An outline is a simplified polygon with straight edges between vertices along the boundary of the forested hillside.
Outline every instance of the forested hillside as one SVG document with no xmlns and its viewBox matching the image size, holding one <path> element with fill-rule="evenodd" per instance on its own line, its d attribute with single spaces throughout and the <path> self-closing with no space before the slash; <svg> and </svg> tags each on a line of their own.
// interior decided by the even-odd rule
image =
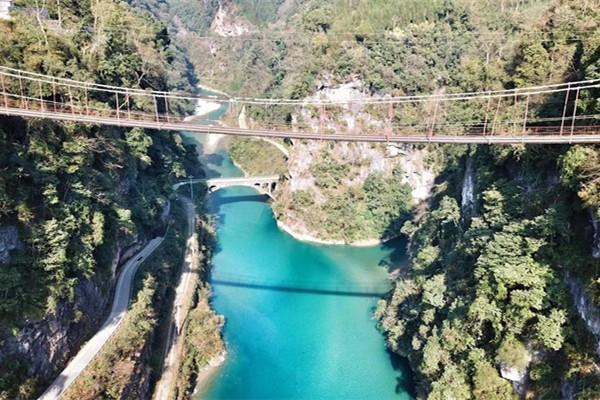
<svg viewBox="0 0 600 400">
<path fill-rule="evenodd" d="M 598 250 L 595 240 L 600 207 L 598 162 L 600 151 L 597 146 L 424 146 L 422 160 L 438 175 L 430 198 L 401 230 L 398 226 L 407 210 L 405 180 L 393 180 L 404 172 L 390 167 L 404 162 L 388 158 L 383 176 L 371 177 L 363 155 L 372 150 L 383 156 L 391 149 L 296 143 L 288 143 L 291 184 L 277 210 L 282 216 L 294 215 L 325 238 L 357 239 L 366 234 L 390 235 L 381 221 L 387 222 L 391 231 L 409 236 L 410 268 L 401 271 L 392 294 L 380 304 L 377 314 L 391 350 L 408 358 L 416 374 L 418 397 L 436 399 L 508 399 L 520 395 L 529 398 L 598 398 L 600 386 L 597 346 L 600 333 L 579 317 L 600 305 Z M 222 38 L 206 22 L 201 34 L 209 37 L 194 41 L 185 49 L 203 82 L 237 95 L 277 97 L 301 99 L 348 85 L 364 96 L 374 96 L 492 90 L 600 78 L 600 3 L 595 0 L 484 1 L 450 0 L 407 1 L 303 1 L 282 2 L 275 16 L 256 22 L 241 12 L 242 6 L 223 1 L 219 5 L 227 4 L 232 13 L 254 22 L 254 34 Z M 245 122 L 259 125 L 265 121 L 290 125 L 297 115 L 257 108 L 243 110 Z M 542 97 L 529 106 L 536 117 L 556 115 L 563 98 Z M 598 90 L 582 98 L 576 112 L 596 115 L 600 107 Z M 458 107 L 444 113 L 445 119 L 479 115 L 481 109 Z M 521 112 L 524 105 L 506 104 L 498 110 L 502 119 Z M 396 121 L 412 121 L 424 117 L 407 111 L 395 113 Z M 236 142 L 235 151 L 243 156 L 254 151 Z M 387 197 L 370 200 L 369 186 Z M 400 150 L 412 154 L 417 150 L 410 146 Z M 237 114 L 228 122 L 237 123 Z M 352 185 L 353 176 L 362 176 Z"/>
<path fill-rule="evenodd" d="M 446 160 L 443 173 L 445 184 L 439 186 L 427 213 L 415 223 L 407 223 L 402 231 L 410 237 L 411 268 L 401 275 L 390 298 L 381 304 L 379 315 L 391 349 L 409 358 L 420 383 L 419 392 L 433 399 L 476 397 L 480 399 L 512 398 L 514 391 L 501 376 L 513 382 L 515 390 L 530 398 L 565 398 L 596 399 L 600 390 L 597 345 L 599 339 L 577 314 L 576 304 L 581 302 L 581 294 L 572 290 L 581 281 L 595 304 L 600 304 L 598 261 L 592 257 L 594 241 L 593 228 L 588 214 L 598 214 L 596 161 L 598 150 L 596 146 L 515 146 L 463 148 L 462 154 L 472 162 L 472 180 L 464 179 L 465 169 L 460 159 Z M 499 88 L 598 77 L 598 50 L 600 45 L 598 3 L 582 1 L 568 1 L 552 6 L 535 27 L 542 40 L 530 35 L 521 39 L 514 55 L 494 77 Z M 597 92 L 580 106 L 579 112 L 598 113 Z M 471 181 L 475 185 L 473 206 L 469 206 L 460 185 Z M 552 98 L 545 103 L 535 105 L 538 115 L 551 112 Z M 489 76 L 485 86 L 476 83 L 471 89 L 482 89 L 490 85 Z M 480 67 L 461 75 L 466 79 L 472 76 Z"/>
<path fill-rule="evenodd" d="M 119 264 L 149 239 L 164 232 L 165 224 L 161 216 L 174 182 L 190 173 L 200 176 L 194 150 L 183 145 L 179 135 L 161 132 L 0 117 L 0 225 L 3 255 L 0 272 L 0 399 L 33 398 L 100 324 L 106 314 L 111 287 Z M 112 85 L 164 90 L 176 87 L 191 90 L 182 67 L 173 64 L 172 49 L 166 27 L 122 3 L 109 0 L 44 2 L 24 0 L 17 2 L 11 21 L 0 21 L 0 65 L 61 77 Z M 93 97 L 92 102 L 102 105 L 107 99 Z"/>
<path fill-rule="evenodd" d="M 590 38 L 594 17 L 580 21 L 578 29 L 570 29 L 570 17 L 566 15 L 552 21 L 552 33 L 540 29 L 539 15 L 547 15 L 557 2 L 543 1 L 474 2 L 457 0 L 447 1 L 346 2 L 295 1 L 282 4 L 273 22 L 255 26 L 255 33 L 224 37 L 213 29 L 201 39 L 186 41 L 184 47 L 202 82 L 237 95 L 300 99 L 311 97 L 335 97 L 347 93 L 356 98 L 500 89 L 577 79 L 577 68 L 569 59 L 581 40 Z M 426 197 L 444 159 L 455 150 L 439 152 L 411 147 L 397 149 L 384 146 L 349 145 L 345 147 L 296 142 L 290 148 L 289 168 L 290 182 L 282 185 L 276 208 L 281 219 L 296 232 L 319 238 L 348 242 L 388 238 L 404 220 L 406 211 Z M 290 127 L 319 125 L 317 110 L 250 106 L 236 112 L 227 123 L 237 124 L 240 111 L 246 125 L 279 124 Z M 328 111 L 327 130 L 366 130 L 386 124 L 384 113 L 366 108 L 352 112 L 342 108 Z M 482 119 L 483 108 L 456 103 L 449 109 L 437 110 L 438 122 L 450 124 L 462 119 Z M 412 107 L 397 107 L 393 122 L 400 125 L 429 120 Z M 530 111 L 532 118 L 553 113 L 562 104 L 559 99 L 540 99 Z M 499 109 L 499 122 L 524 113 L 524 102 L 505 105 Z M 380 179 L 388 196 L 373 198 L 367 179 Z M 218 4 L 234 15 L 241 15 L 239 4 L 224 1 Z M 408 185 L 397 193 L 389 185 Z M 412 200 L 401 194 L 412 191 Z M 554 48 L 545 48 L 550 43 L 555 43 Z"/>
</svg>

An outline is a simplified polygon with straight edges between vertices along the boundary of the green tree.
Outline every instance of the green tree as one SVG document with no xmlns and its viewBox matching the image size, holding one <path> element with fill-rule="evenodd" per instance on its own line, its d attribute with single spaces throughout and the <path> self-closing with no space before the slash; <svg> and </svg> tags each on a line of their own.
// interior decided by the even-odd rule
<svg viewBox="0 0 600 400">
<path fill-rule="evenodd" d="M 539 316 L 535 326 L 537 338 L 542 342 L 544 346 L 555 351 L 560 349 L 562 346 L 564 341 L 563 326 L 567 319 L 565 310 L 552 309 L 549 316 L 541 315 Z"/>
<path fill-rule="evenodd" d="M 507 337 L 502 342 L 498 350 L 496 357 L 497 362 L 509 368 L 514 368 L 523 371 L 527 368 L 530 360 L 530 356 L 528 351 L 520 341 L 514 337 Z"/>
<path fill-rule="evenodd" d="M 435 275 L 426 281 L 423 285 L 423 301 L 428 304 L 436 308 L 442 308 L 445 304 L 445 291 L 446 293 L 445 274 L 439 274 Z"/>
</svg>

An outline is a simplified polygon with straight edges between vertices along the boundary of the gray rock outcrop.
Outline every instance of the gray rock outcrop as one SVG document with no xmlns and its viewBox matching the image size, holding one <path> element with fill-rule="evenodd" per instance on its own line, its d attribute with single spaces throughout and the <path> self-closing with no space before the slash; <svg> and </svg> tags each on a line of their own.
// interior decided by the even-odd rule
<svg viewBox="0 0 600 400">
<path fill-rule="evenodd" d="M 16 226 L 9 225 L 5 226 L 0 226 L 0 264 L 8 264 L 10 261 L 10 251 L 18 249 L 22 246 L 21 242 L 19 241 L 18 230 Z"/>
</svg>

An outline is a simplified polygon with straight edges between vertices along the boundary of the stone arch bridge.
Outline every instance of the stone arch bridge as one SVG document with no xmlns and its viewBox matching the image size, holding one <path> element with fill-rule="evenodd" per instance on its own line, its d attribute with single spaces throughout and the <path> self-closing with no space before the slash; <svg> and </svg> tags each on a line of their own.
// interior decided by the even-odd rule
<svg viewBox="0 0 600 400">
<path fill-rule="evenodd" d="M 184 185 L 202 183 L 206 184 L 209 193 L 212 193 L 216 191 L 227 187 L 240 186 L 250 187 L 255 189 L 259 192 L 272 198 L 274 197 L 274 193 L 280 180 L 280 175 L 271 175 L 267 176 L 256 176 L 244 177 L 224 178 L 202 179 L 194 179 L 186 181 L 182 181 L 174 185 L 174 190 Z"/>
<path fill-rule="evenodd" d="M 215 178 L 206 180 L 208 191 L 211 193 L 223 188 L 235 186 L 241 186 L 252 187 L 261 193 L 272 197 L 279 182 L 280 178 L 278 175 L 273 175 L 269 176 L 242 177 L 236 178 Z"/>
</svg>

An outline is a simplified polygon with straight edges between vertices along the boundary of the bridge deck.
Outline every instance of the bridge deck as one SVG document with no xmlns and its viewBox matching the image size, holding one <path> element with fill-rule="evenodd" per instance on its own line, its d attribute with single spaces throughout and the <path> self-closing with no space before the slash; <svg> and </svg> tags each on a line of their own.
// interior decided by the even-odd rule
<svg viewBox="0 0 600 400">
<path fill-rule="evenodd" d="M 560 126 L 528 127 L 528 133 L 523 135 L 500 132 L 495 135 L 472 132 L 467 132 L 460 134 L 444 134 L 443 130 L 437 128 L 435 134 L 409 134 L 403 135 L 401 131 L 392 135 L 380 134 L 358 134 L 344 133 L 322 134 L 304 131 L 292 131 L 257 129 L 244 129 L 194 123 L 171 117 L 167 119 L 160 118 L 158 122 L 154 116 L 150 114 L 137 113 L 133 118 L 86 114 L 80 111 L 74 112 L 47 111 L 0 106 L 0 114 L 27 117 L 43 118 L 55 120 L 128 127 L 137 127 L 173 131 L 185 131 L 212 134 L 211 133 L 239 136 L 249 136 L 334 141 L 350 141 L 392 143 L 445 143 L 468 144 L 503 144 L 536 143 L 540 144 L 577 143 L 600 143 L 600 126 L 576 126 L 572 132 L 560 134 Z"/>
<path fill-rule="evenodd" d="M 269 176 L 242 177 L 228 178 L 218 178 L 210 179 L 206 180 L 207 185 L 231 185 L 244 184 L 267 183 L 271 183 L 278 182 L 280 178 L 278 175 L 273 175 Z"/>
</svg>

